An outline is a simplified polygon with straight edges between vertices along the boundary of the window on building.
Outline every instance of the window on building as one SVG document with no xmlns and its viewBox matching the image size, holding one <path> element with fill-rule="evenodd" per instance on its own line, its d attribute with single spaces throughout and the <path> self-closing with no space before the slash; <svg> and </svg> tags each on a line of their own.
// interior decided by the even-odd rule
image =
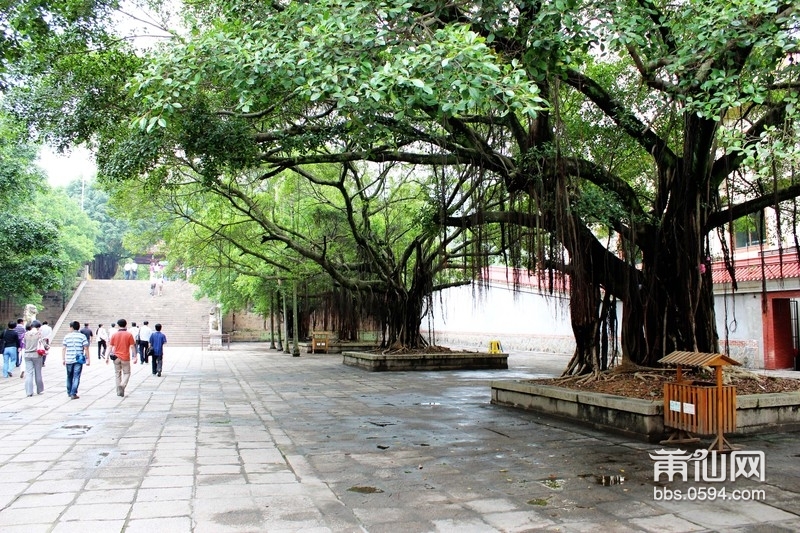
<svg viewBox="0 0 800 533">
<path fill-rule="evenodd" d="M 756 213 L 738 219 L 734 221 L 735 237 L 736 247 L 746 247 L 761 244 L 765 239 L 765 231 L 763 221 L 763 217 L 761 213 Z"/>
</svg>

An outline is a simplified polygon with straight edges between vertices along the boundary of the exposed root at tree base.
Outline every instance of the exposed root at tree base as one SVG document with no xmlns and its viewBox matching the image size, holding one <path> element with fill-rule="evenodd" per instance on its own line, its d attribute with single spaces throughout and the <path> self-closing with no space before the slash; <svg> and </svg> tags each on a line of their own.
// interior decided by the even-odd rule
<svg viewBox="0 0 800 533">
<path fill-rule="evenodd" d="M 370 353 L 379 353 L 382 355 L 395 354 L 399 355 L 404 354 L 442 353 L 446 353 L 453 352 L 453 350 L 447 347 L 434 345 L 429 345 L 418 348 L 410 348 L 400 343 L 395 343 L 387 348 L 376 350 L 371 350 Z"/>
<path fill-rule="evenodd" d="M 676 373 L 674 369 L 658 369 L 642 368 L 637 372 L 622 372 L 610 371 L 580 375 L 567 376 L 549 379 L 534 379 L 529 382 L 576 390 L 657 401 L 663 398 L 664 383 L 675 381 Z M 724 376 L 737 388 L 737 395 L 789 392 L 800 392 L 800 379 L 772 377 L 739 370 Z M 714 371 L 685 369 L 683 379 L 691 381 L 695 380 L 709 382 L 714 379 Z"/>
</svg>

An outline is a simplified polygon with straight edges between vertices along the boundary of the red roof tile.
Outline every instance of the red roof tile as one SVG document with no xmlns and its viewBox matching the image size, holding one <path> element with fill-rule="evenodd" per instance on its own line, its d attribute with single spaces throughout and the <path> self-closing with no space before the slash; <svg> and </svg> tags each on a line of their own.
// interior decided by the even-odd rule
<svg viewBox="0 0 800 533">
<path fill-rule="evenodd" d="M 742 259 L 734 259 L 734 271 L 737 282 L 750 281 L 759 281 L 764 278 L 768 280 L 775 279 L 800 278 L 800 262 L 794 252 L 784 252 L 782 258 L 776 253 L 764 253 L 762 270 L 762 257 Z M 713 283 L 730 283 L 730 276 L 723 262 L 715 262 L 712 266 Z"/>
<path fill-rule="evenodd" d="M 521 287 L 532 287 L 544 290 L 549 290 L 550 286 L 550 279 L 548 273 L 541 276 L 537 273 L 530 274 L 524 269 L 519 269 L 507 268 L 503 266 L 491 266 L 486 269 L 481 271 L 481 277 L 490 282 L 514 285 L 515 281 L 515 275 L 517 275 L 516 284 Z M 552 282 L 554 292 L 562 289 L 567 290 L 569 286 L 569 277 L 559 273 L 555 273 Z"/>
</svg>

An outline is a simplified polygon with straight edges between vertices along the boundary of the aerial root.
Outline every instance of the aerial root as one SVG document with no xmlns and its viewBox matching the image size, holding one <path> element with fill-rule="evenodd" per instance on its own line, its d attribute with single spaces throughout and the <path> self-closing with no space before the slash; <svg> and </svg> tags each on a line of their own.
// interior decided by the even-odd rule
<svg viewBox="0 0 800 533">
<path fill-rule="evenodd" d="M 633 374 L 635 378 L 642 379 L 640 380 L 647 381 L 653 379 L 661 379 L 663 376 L 649 371 L 647 372 L 636 372 Z"/>
</svg>

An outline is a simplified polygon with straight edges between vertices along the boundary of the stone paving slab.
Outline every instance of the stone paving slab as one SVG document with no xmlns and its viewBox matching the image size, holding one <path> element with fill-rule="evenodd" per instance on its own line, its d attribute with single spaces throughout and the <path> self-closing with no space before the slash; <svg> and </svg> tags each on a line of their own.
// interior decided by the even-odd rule
<svg viewBox="0 0 800 533">
<path fill-rule="evenodd" d="M 19 377 L 0 379 L 0 532 L 264 532 L 450 532 L 583 531 L 722 532 L 800 531 L 800 434 L 784 433 L 736 438 L 733 444 L 765 454 L 766 480 L 738 479 L 734 482 L 654 481 L 654 462 L 648 455 L 662 448 L 532 413 L 490 404 L 490 381 L 554 376 L 567 364 L 567 355 L 511 353 L 508 370 L 374 373 L 343 365 L 340 355 L 302 354 L 299 359 L 267 349 L 267 344 L 234 344 L 229 352 L 169 347 L 162 379 L 152 375 L 147 367 L 136 365 L 125 398 L 116 397 L 112 367 L 96 362 L 84 369 L 79 401 L 67 398 L 64 371 L 57 356 L 44 368 L 45 393 L 27 399 Z M 723 488 L 758 492 L 758 497 L 747 501 L 657 499 L 657 491 Z M 606 486 L 597 482 L 604 476 L 620 476 L 623 483 Z"/>
</svg>

